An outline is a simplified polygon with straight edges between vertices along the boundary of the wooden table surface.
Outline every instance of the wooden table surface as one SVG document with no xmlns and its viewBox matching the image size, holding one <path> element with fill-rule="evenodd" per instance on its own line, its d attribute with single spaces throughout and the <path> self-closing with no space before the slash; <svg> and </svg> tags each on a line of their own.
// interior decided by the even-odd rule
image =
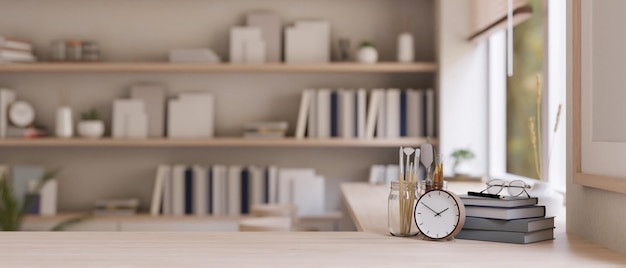
<svg viewBox="0 0 626 268">
<path fill-rule="evenodd" d="M 441 245 L 450 245 L 450 249 L 440 248 L 447 252 L 455 252 L 450 256 L 456 256 L 459 252 L 455 250 L 463 250 L 469 255 L 462 257 L 473 262 L 481 259 L 496 258 L 500 259 L 500 264 L 525 266 L 531 267 L 535 264 L 543 267 L 549 264 L 558 267 L 572 267 L 607 266 L 626 267 L 626 256 L 609 249 L 583 239 L 571 234 L 566 233 L 565 224 L 565 208 L 555 219 L 555 240 L 546 241 L 524 245 L 466 240 L 456 240 L 452 242 L 433 242 L 419 241 L 419 245 L 427 247 L 430 254 L 440 254 L 436 252 L 430 252 Z M 387 226 L 387 198 L 389 191 L 388 186 L 374 185 L 363 183 L 341 183 L 341 190 L 352 218 L 359 231 L 390 237 Z M 482 190 L 483 184 L 470 182 L 448 182 L 448 189 L 456 193 Z M 452 263 L 458 258 L 453 257 L 446 260 Z"/>
<path fill-rule="evenodd" d="M 183 233 L 129 233 L 107 232 L 89 233 L 67 232 L 0 232 L 0 267 L 160 267 L 419 267 L 485 266 L 491 263 L 506 263 L 505 267 L 553 267 L 626 266 L 626 257 L 579 239 L 560 238 L 553 242 L 520 245 L 461 240 L 446 242 L 421 241 L 414 238 L 399 238 L 364 232 L 285 232 L 281 233 L 263 232 Z"/>
</svg>

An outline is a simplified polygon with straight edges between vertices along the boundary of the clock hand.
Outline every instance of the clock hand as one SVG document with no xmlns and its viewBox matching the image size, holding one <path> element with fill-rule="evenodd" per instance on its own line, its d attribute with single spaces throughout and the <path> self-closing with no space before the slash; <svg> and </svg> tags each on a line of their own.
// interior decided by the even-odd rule
<svg viewBox="0 0 626 268">
<path fill-rule="evenodd" d="M 450 208 L 447 208 L 441 211 L 442 212 L 436 213 L 435 217 L 436 216 L 442 216 L 440 214 L 448 210 Z"/>
<path fill-rule="evenodd" d="M 437 213 L 437 212 L 428 206 L 424 203 L 422 203 L 422 204 L 434 213 L 435 213 L 435 217 Z"/>
</svg>

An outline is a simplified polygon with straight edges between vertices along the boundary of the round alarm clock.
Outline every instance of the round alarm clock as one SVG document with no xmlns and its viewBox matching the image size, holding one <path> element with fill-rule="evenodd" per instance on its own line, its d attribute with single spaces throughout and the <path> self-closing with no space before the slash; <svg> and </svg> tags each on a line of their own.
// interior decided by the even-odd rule
<svg viewBox="0 0 626 268">
<path fill-rule="evenodd" d="M 30 103 L 23 101 L 15 101 L 9 106 L 8 113 L 8 117 L 11 123 L 16 126 L 21 127 L 26 127 L 33 123 L 35 116 L 35 112 L 33 107 Z"/>
<path fill-rule="evenodd" d="M 414 212 L 415 221 L 420 233 L 428 238 L 438 240 L 452 238 L 461 231 L 465 221 L 465 209 L 464 205 L 458 196 L 451 192 L 444 190 L 432 190 L 422 195 L 417 201 Z"/>
</svg>

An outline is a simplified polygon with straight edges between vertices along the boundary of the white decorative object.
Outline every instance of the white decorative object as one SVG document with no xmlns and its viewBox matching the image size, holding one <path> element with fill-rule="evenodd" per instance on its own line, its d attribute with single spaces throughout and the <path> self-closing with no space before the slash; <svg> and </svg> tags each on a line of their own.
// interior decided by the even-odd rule
<svg viewBox="0 0 626 268">
<path fill-rule="evenodd" d="M 229 50 L 230 48 L 230 63 L 245 63 L 249 61 L 246 58 L 246 48 L 245 46 L 247 42 L 253 42 L 262 41 L 261 30 L 256 27 L 241 27 L 240 26 L 231 28 Z"/>
<path fill-rule="evenodd" d="M 261 40 L 256 40 L 252 41 L 246 41 L 244 44 L 244 55 L 246 63 L 262 63 L 266 62 L 266 49 L 265 42 Z"/>
<path fill-rule="evenodd" d="M 73 136 L 73 123 L 72 112 L 71 108 L 66 106 L 62 106 L 57 109 L 56 116 L 56 125 L 55 132 L 57 137 L 64 138 L 69 138 Z"/>
<path fill-rule="evenodd" d="M 538 198 L 538 205 L 543 205 L 546 209 L 546 217 L 553 217 L 558 216 L 560 212 L 563 207 L 563 203 L 564 199 L 563 195 L 555 190 L 553 186 L 547 182 L 539 181 L 534 183 L 529 191 L 530 196 Z"/>
<path fill-rule="evenodd" d="M 83 120 L 78 122 L 77 129 L 79 136 L 87 138 L 99 138 L 103 136 L 105 129 L 104 122 L 101 120 Z"/>
<path fill-rule="evenodd" d="M 297 21 L 294 26 L 285 28 L 285 62 L 290 63 L 326 63 L 330 61 L 330 36 L 331 34 L 329 21 L 308 20 L 306 21 Z"/>
<path fill-rule="evenodd" d="M 357 60 L 362 63 L 376 63 L 378 60 L 378 53 L 376 49 L 373 46 L 369 45 L 364 45 L 359 48 L 359 49 L 357 53 Z"/>
<path fill-rule="evenodd" d="M 16 101 L 10 105 L 8 113 L 9 119 L 12 124 L 19 127 L 26 127 L 33 123 L 35 116 L 35 112 L 33 107 L 30 103 L 23 101 Z"/>
<path fill-rule="evenodd" d="M 129 138 L 129 131 L 128 127 L 130 123 L 131 117 L 135 115 L 145 115 L 145 105 L 143 100 L 137 99 L 116 99 L 113 104 L 113 111 L 112 134 L 113 138 Z"/>
<path fill-rule="evenodd" d="M 413 62 L 414 60 L 414 39 L 412 34 L 407 32 L 403 32 L 405 33 L 401 33 L 398 37 L 397 58 L 398 62 Z"/>
</svg>

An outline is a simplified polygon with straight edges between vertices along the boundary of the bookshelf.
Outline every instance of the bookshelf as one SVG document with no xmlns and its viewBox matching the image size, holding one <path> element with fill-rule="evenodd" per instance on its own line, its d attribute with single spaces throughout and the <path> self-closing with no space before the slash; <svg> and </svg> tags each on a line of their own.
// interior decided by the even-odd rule
<svg viewBox="0 0 626 268">
<path fill-rule="evenodd" d="M 254 64 L 238 64 L 222 63 L 218 64 L 184 63 L 144 62 L 113 62 L 91 63 L 52 63 L 38 62 L 40 63 L 6 64 L 0 64 L 0 73 L 125 73 L 130 72 L 153 73 L 273 73 L 370 73 L 431 73 L 437 71 L 437 64 L 433 62 L 420 62 L 408 63 L 386 62 L 371 64 L 365 64 L 350 62 L 336 62 L 324 64 L 296 64 L 276 63 Z"/>
<path fill-rule="evenodd" d="M 273 139 L 257 139 L 233 137 L 219 137 L 221 138 L 201 139 L 175 139 L 171 138 L 139 139 L 115 139 L 109 138 L 97 139 L 75 138 L 70 139 L 54 138 L 22 139 L 8 139 L 0 140 L 0 148 L 5 147 L 292 147 L 296 148 L 301 147 L 319 147 L 342 148 L 394 148 L 402 146 L 418 146 L 427 140 L 423 138 L 375 139 L 344 139 L 340 138 L 320 139 L 297 139 L 293 138 Z M 436 144 L 437 139 L 430 139 L 430 142 Z"/>
<path fill-rule="evenodd" d="M 54 114 L 59 104 L 58 92 L 67 89 L 69 102 L 77 118 L 79 113 L 94 108 L 102 113 L 109 133 L 113 99 L 128 98 L 128 87 L 138 83 L 155 83 L 166 87 L 168 96 L 191 91 L 207 91 L 216 95 L 216 139 L 115 139 L 107 138 L 94 140 L 75 138 L 12 139 L 0 140 L 0 163 L 10 165 L 38 165 L 48 168 L 61 167 L 58 205 L 62 216 L 71 211 L 88 211 L 96 199 L 118 197 L 138 197 L 141 201 L 140 211 L 145 211 L 150 202 L 156 167 L 160 164 L 249 165 L 288 167 L 311 167 L 326 177 L 326 210 L 340 210 L 344 207 L 339 190 L 339 183 L 345 181 L 366 180 L 371 164 L 396 164 L 398 146 L 419 146 L 426 138 L 378 139 L 301 139 L 259 140 L 241 138 L 242 126 L 250 122 L 275 120 L 288 121 L 290 128 L 287 133 L 293 136 L 301 92 L 304 88 L 435 88 L 439 70 L 435 17 L 437 12 L 435 0 L 363 0 L 242 1 L 225 0 L 176 2 L 140 0 L 114 4 L 101 0 L 88 2 L 78 0 L 46 1 L 33 5 L 23 1 L 0 0 L 0 34 L 18 35 L 33 42 L 37 56 L 44 60 L 50 59 L 50 41 L 68 38 L 82 38 L 99 42 L 104 62 L 92 63 L 63 63 L 41 62 L 29 64 L 0 64 L 0 86 L 15 89 L 19 99 L 30 102 L 36 108 L 36 122 L 50 130 L 54 129 Z M 295 20 L 308 18 L 329 20 L 332 24 L 332 54 L 335 59 L 337 38 L 349 38 L 354 49 L 364 40 L 373 41 L 379 52 L 380 63 L 333 62 L 320 64 L 295 64 L 277 63 L 255 64 L 187 64 L 166 62 L 167 52 L 174 48 L 211 48 L 225 60 L 228 54 L 230 26 L 242 25 L 242 18 L 247 12 L 259 9 L 273 11 L 281 15 L 284 26 L 291 25 Z M 406 30 L 414 33 L 416 62 L 396 63 L 396 41 L 399 33 Z M 173 218 L 141 215 L 132 218 L 131 222 L 169 221 Z M 341 230 L 352 230 L 352 223 L 344 217 Z M 205 216 L 199 224 L 221 220 Z M 403 18 L 412 18 L 408 29 L 403 26 Z M 28 217 L 27 222 L 45 218 Z M 437 138 L 431 138 L 431 143 L 438 144 Z M 196 222 L 193 217 L 182 220 Z"/>
</svg>

